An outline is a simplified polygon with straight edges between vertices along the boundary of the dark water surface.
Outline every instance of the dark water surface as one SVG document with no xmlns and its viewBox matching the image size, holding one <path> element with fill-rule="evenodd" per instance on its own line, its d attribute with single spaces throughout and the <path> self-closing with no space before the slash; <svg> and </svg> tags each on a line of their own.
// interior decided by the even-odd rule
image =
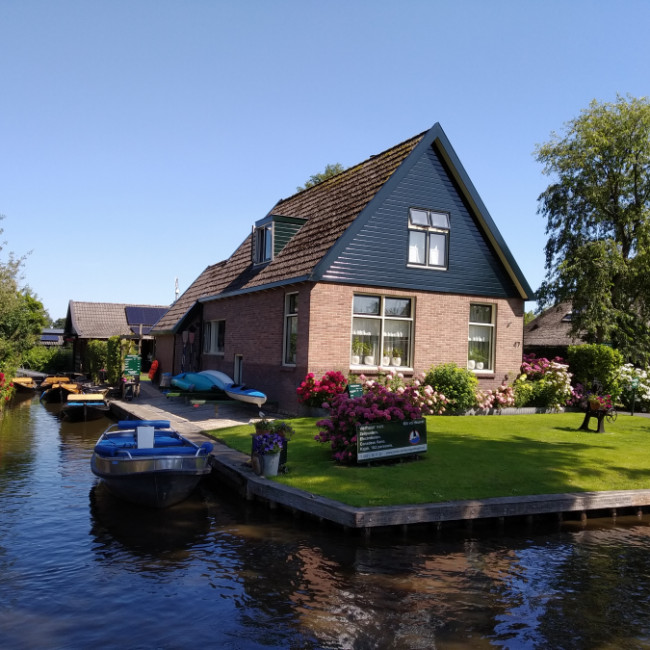
<svg viewBox="0 0 650 650">
<path fill-rule="evenodd" d="M 110 497 L 89 470 L 92 447 L 107 422 L 61 423 L 54 408 L 25 399 L 6 412 L 0 424 L 0 648 L 284 648 L 417 649 L 500 648 L 650 648 L 650 532 L 648 516 L 557 525 L 517 526 L 471 533 L 447 530 L 362 537 L 244 502 L 203 485 L 187 502 L 160 512 L 127 505 Z"/>
</svg>

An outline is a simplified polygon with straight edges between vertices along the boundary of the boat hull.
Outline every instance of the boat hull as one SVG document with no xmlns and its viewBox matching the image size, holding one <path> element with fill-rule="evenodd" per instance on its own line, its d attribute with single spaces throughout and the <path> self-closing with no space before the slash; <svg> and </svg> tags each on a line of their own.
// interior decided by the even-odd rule
<svg viewBox="0 0 650 650">
<path fill-rule="evenodd" d="M 247 403 L 253 404 L 260 407 L 266 402 L 267 398 L 265 394 L 253 389 L 244 388 L 240 388 L 233 386 L 225 387 L 225 394 L 232 399 L 241 401 Z"/>
<path fill-rule="evenodd" d="M 91 468 L 94 474 L 103 481 L 110 492 L 119 498 L 148 507 L 163 508 L 172 506 L 185 500 L 198 484 L 202 477 L 210 473 L 211 469 L 207 463 L 207 458 L 200 459 L 192 458 L 165 458 L 139 459 L 128 462 L 123 460 L 117 464 L 113 461 L 94 455 L 91 462 Z"/>
<path fill-rule="evenodd" d="M 169 428 L 169 423 L 165 421 L 128 421 L 112 425 L 98 440 L 91 458 L 91 470 L 115 496 L 140 505 L 158 508 L 169 507 L 184 500 L 195 489 L 202 477 L 210 474 L 209 455 L 212 445 L 206 442 L 200 447 Z M 138 427 L 154 429 L 153 446 L 143 447 L 138 445 Z"/>
</svg>

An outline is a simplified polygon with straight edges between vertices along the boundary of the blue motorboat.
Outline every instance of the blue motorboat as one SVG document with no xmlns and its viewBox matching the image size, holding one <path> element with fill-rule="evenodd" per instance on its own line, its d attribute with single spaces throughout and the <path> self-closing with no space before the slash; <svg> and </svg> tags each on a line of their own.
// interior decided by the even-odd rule
<svg viewBox="0 0 650 650">
<path fill-rule="evenodd" d="M 199 446 L 173 430 L 168 420 L 150 420 L 146 421 L 120 421 L 109 426 L 97 441 L 91 459 L 91 469 L 114 495 L 137 504 L 160 508 L 171 506 L 185 499 L 194 489 L 202 477 L 210 474 L 209 456 L 213 446 L 209 441 Z"/>
</svg>

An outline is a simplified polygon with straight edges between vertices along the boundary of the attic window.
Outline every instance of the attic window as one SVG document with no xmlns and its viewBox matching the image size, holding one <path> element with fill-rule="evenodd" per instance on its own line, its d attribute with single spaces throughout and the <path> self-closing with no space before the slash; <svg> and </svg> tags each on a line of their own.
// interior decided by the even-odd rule
<svg viewBox="0 0 650 650">
<path fill-rule="evenodd" d="M 272 223 L 253 228 L 253 261 L 255 264 L 259 264 L 271 261 L 273 254 L 273 226 Z"/>
<path fill-rule="evenodd" d="M 412 208 L 409 211 L 408 227 L 409 231 L 409 240 L 408 263 L 415 266 L 443 269 L 447 269 L 448 261 L 448 249 L 450 222 L 448 213 Z"/>
</svg>

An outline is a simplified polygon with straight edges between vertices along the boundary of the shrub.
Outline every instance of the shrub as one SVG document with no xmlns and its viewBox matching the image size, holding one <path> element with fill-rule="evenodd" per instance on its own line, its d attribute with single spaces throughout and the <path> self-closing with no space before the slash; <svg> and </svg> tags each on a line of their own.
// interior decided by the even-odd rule
<svg viewBox="0 0 650 650">
<path fill-rule="evenodd" d="M 533 355 L 525 355 L 521 368 L 521 373 L 514 382 L 515 402 L 517 407 L 530 406 L 558 409 L 570 403 L 573 398 L 573 391 L 571 385 L 571 375 L 568 371 L 568 367 L 559 356 L 551 360 Z"/>
<path fill-rule="evenodd" d="M 437 393 L 442 393 L 456 412 L 463 412 L 475 406 L 476 402 L 476 394 L 478 387 L 478 380 L 472 371 L 459 367 L 454 363 L 446 363 L 432 368 L 426 375 L 424 380 L 425 384 L 430 385 Z"/>
<path fill-rule="evenodd" d="M 341 372 L 335 371 L 328 371 L 320 380 L 316 380 L 314 373 L 309 373 L 297 389 L 298 398 L 300 402 L 308 406 L 315 407 L 322 407 L 323 403 L 330 401 L 333 397 L 346 391 L 347 385 L 347 380 Z"/>
<path fill-rule="evenodd" d="M 417 379 L 409 385 L 404 384 L 402 377 L 392 372 L 376 381 L 367 379 L 362 375 L 361 379 L 364 383 L 364 394 L 351 399 L 346 393 L 335 395 L 331 401 L 325 405 L 330 411 L 330 416 L 316 423 L 320 430 L 315 440 L 322 443 L 330 443 L 334 459 L 340 463 L 352 463 L 356 461 L 357 447 L 356 425 L 364 423 L 411 420 L 419 418 L 426 414 L 443 413 L 446 402 L 445 397 L 436 393 L 431 386 L 422 385 L 421 381 Z M 397 387 L 391 391 L 390 384 Z"/>
<path fill-rule="evenodd" d="M 650 378 L 646 369 L 635 367 L 629 363 L 623 365 L 619 370 L 619 386 L 621 390 L 620 397 L 622 403 L 627 410 L 632 410 L 632 398 L 635 397 L 635 410 L 649 411 L 650 407 Z M 636 390 L 633 387 L 633 381 L 637 384 Z"/>
<path fill-rule="evenodd" d="M 9 401 L 9 400 L 13 394 L 14 389 L 12 383 L 7 381 L 4 373 L 0 371 L 0 411 L 3 409 L 5 402 Z"/>
<path fill-rule="evenodd" d="M 108 384 L 116 385 L 122 377 L 122 350 L 121 341 L 119 336 L 113 336 L 108 339 L 107 346 L 107 357 L 106 362 L 107 378 Z"/>
<path fill-rule="evenodd" d="M 574 382 L 581 384 L 591 391 L 600 394 L 610 394 L 613 400 L 617 399 L 621 391 L 619 383 L 619 370 L 623 363 L 622 355 L 616 350 L 606 345 L 594 344 L 583 344 L 585 345 L 570 346 L 568 352 L 569 365 L 574 378 Z"/>
<path fill-rule="evenodd" d="M 500 386 L 493 390 L 477 391 L 476 398 L 478 408 L 483 409 L 490 409 L 495 408 L 500 411 L 501 409 L 514 406 L 516 402 L 514 387 L 509 385 L 504 381 Z"/>
<path fill-rule="evenodd" d="M 100 371 L 105 368 L 107 359 L 107 342 L 102 340 L 92 340 L 88 342 L 86 354 L 88 365 L 89 374 L 94 383 L 98 383 L 99 379 Z"/>
</svg>

